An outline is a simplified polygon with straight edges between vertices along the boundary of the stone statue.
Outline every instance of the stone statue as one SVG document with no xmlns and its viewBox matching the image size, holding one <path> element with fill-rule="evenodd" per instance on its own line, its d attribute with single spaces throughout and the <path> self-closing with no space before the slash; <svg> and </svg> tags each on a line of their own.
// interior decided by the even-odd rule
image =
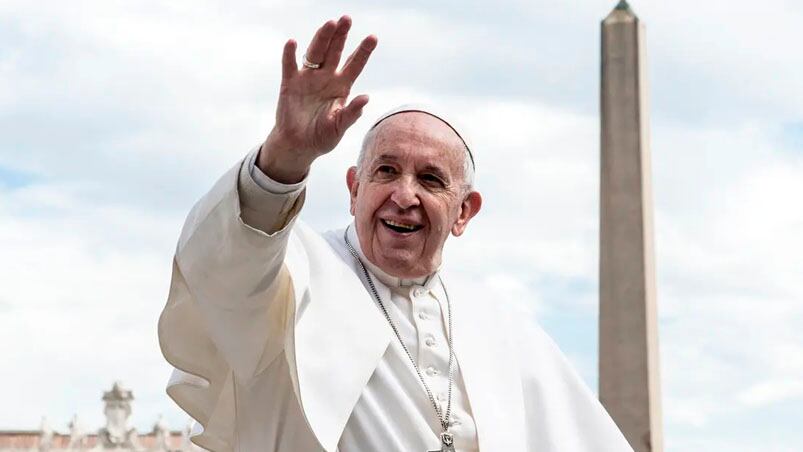
<svg viewBox="0 0 803 452">
<path fill-rule="evenodd" d="M 50 450 L 53 446 L 53 437 L 54 433 L 46 417 L 43 417 L 41 423 L 40 429 L 39 448 L 39 452 L 45 452 Z"/>
<path fill-rule="evenodd" d="M 130 390 L 123 389 L 119 382 L 115 382 L 111 391 L 105 392 L 103 398 L 105 404 L 104 413 L 106 417 L 106 426 L 98 431 L 98 443 L 95 449 L 123 449 L 140 450 L 138 443 L 138 436 L 135 428 L 128 428 L 128 419 L 131 413 L 131 402 L 134 396 Z"/>
<path fill-rule="evenodd" d="M 85 448 L 86 442 L 86 436 L 81 427 L 77 414 L 75 414 L 69 424 L 70 432 L 70 436 L 68 445 L 67 450 L 81 450 Z"/>
<path fill-rule="evenodd" d="M 170 432 L 162 415 L 160 415 L 153 429 L 154 444 L 151 450 L 155 452 L 169 452 L 170 450 L 169 444 Z"/>
<path fill-rule="evenodd" d="M 187 424 L 186 428 L 182 432 L 180 451 L 191 451 L 198 450 L 191 441 L 190 438 L 192 435 L 193 427 L 194 423 L 192 421 Z"/>
</svg>

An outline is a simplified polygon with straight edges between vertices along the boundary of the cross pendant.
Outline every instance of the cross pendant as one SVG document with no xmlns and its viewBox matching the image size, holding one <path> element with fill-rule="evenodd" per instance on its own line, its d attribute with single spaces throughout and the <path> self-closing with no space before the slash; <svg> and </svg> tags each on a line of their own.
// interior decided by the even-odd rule
<svg viewBox="0 0 803 452">
<path fill-rule="evenodd" d="M 427 452 L 455 452 L 453 434 L 445 431 L 441 433 L 441 450 L 429 451 Z"/>
</svg>

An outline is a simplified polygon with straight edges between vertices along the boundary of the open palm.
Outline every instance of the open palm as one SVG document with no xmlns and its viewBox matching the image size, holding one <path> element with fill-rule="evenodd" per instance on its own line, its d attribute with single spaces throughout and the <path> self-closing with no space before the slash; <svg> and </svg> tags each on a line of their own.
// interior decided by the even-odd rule
<svg viewBox="0 0 803 452">
<path fill-rule="evenodd" d="M 279 154 L 287 161 L 285 167 L 291 164 L 308 167 L 314 159 L 332 150 L 342 138 L 345 132 L 359 117 L 368 101 L 368 96 L 360 95 L 347 102 L 353 84 L 362 71 L 377 43 L 377 38 L 372 35 L 365 38 L 338 71 L 338 67 L 351 24 L 351 19 L 344 15 L 337 22 L 330 20 L 317 30 L 305 55 L 305 62 L 320 64 L 318 68 L 303 66 L 299 69 L 296 59 L 296 42 L 291 39 L 285 44 L 282 61 L 282 79 L 276 115 L 276 123 L 266 143 L 274 154 Z"/>
</svg>

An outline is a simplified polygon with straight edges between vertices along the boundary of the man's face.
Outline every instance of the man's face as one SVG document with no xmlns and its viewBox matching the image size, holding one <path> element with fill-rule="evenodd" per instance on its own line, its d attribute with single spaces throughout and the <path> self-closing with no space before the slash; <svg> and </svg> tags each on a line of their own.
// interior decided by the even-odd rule
<svg viewBox="0 0 803 452">
<path fill-rule="evenodd" d="M 354 217 L 361 248 L 366 257 L 385 272 L 400 278 L 415 278 L 430 274 L 440 266 L 442 248 L 450 232 L 456 236 L 461 235 L 470 219 L 480 210 L 481 198 L 478 192 L 468 192 L 464 186 L 463 164 L 466 153 L 461 140 L 449 126 L 433 116 L 418 112 L 405 112 L 390 117 L 378 125 L 359 172 L 353 167 L 348 171 L 347 180 L 351 196 L 351 212 Z"/>
</svg>

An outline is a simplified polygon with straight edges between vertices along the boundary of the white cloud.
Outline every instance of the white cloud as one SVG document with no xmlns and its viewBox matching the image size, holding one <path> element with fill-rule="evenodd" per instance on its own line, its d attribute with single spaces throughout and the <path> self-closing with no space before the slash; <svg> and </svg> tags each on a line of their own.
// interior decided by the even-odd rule
<svg viewBox="0 0 803 452">
<path fill-rule="evenodd" d="M 162 218 L 114 206 L 90 206 L 62 200 L 56 205 L 22 190 L 16 193 L 3 192 L 0 208 L 0 247 L 3 251 L 0 268 L 3 279 L 3 291 L 0 295 L 0 328 L 7 338 L 0 346 L 0 353 L 15 366 L 13 371 L 4 373 L 0 390 L 15 408 L 0 413 L 0 425 L 24 428 L 37 427 L 41 416 L 48 415 L 55 427 L 63 429 L 74 411 L 96 428 L 102 424 L 101 391 L 109 388 L 113 381 L 121 378 L 141 396 L 135 407 L 134 420 L 149 428 L 161 410 L 174 422 L 184 417 L 162 400 L 149 400 L 148 393 L 163 385 L 169 367 L 158 359 L 155 322 L 167 293 L 172 239 L 181 218 Z M 51 213 L 27 216 L 12 207 L 20 202 Z"/>
<path fill-rule="evenodd" d="M 796 380 L 770 380 L 752 386 L 738 396 L 739 401 L 749 406 L 762 405 L 792 398 L 795 399 L 803 398 L 803 379 Z"/>
</svg>

